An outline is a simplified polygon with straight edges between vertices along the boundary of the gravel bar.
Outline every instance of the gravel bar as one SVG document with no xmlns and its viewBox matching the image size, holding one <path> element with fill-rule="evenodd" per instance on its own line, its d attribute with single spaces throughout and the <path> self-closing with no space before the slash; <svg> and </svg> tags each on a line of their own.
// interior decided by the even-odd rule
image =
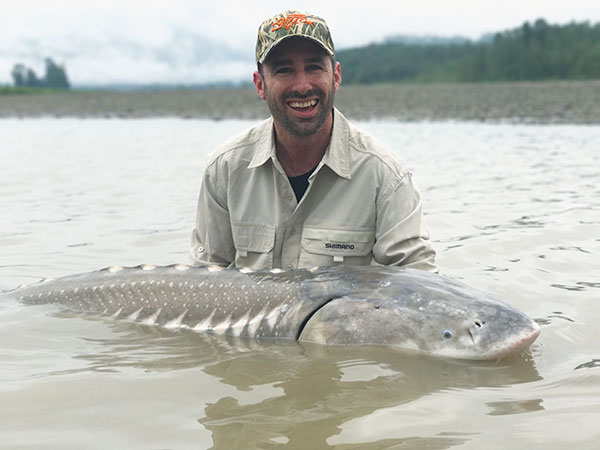
<svg viewBox="0 0 600 450">
<path fill-rule="evenodd" d="M 490 122 L 594 124 L 600 123 L 600 80 L 588 81 L 527 82 L 470 84 L 410 84 L 342 85 L 336 97 L 336 104 L 347 117 L 356 120 L 441 121 L 469 121 Z M 268 116 L 267 105 L 257 97 L 253 88 L 146 91 L 76 91 L 40 94 L 0 94 L 0 118 L 56 117 L 107 118 L 139 118 L 162 117 L 201 118 L 217 120 L 228 119 L 260 119 Z"/>
</svg>

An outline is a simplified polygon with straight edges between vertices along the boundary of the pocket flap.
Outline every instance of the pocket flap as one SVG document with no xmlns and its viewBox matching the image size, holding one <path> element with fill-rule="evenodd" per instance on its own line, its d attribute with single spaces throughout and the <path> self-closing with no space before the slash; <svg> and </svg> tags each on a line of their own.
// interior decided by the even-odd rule
<svg viewBox="0 0 600 450">
<path fill-rule="evenodd" d="M 312 253 L 334 256 L 364 256 L 369 254 L 372 250 L 374 242 L 374 231 L 362 231 L 342 230 L 318 228 L 304 228 L 302 236 L 302 246 L 305 251 Z"/>
<path fill-rule="evenodd" d="M 249 223 L 232 223 L 232 228 L 234 244 L 238 251 L 247 252 L 255 252 L 266 253 L 273 250 L 275 237 L 275 228 L 269 225 Z"/>
</svg>

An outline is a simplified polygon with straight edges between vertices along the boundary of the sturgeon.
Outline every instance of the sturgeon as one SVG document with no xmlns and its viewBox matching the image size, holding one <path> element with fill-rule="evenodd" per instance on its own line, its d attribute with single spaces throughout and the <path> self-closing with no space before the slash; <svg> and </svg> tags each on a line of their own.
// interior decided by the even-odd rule
<svg viewBox="0 0 600 450">
<path fill-rule="evenodd" d="M 183 328 L 248 338 L 281 338 L 328 345 L 382 345 L 444 357 L 481 360 L 498 359 L 527 348 L 538 337 L 540 326 L 525 314 L 487 294 L 446 276 L 413 269 L 377 266 L 338 266 L 288 271 L 276 270 L 223 269 L 219 267 L 195 267 L 177 264 L 169 266 L 110 267 L 97 271 L 63 277 L 18 288 L 3 295 L 28 304 L 57 303 L 71 310 L 96 313 L 173 328 Z"/>
</svg>

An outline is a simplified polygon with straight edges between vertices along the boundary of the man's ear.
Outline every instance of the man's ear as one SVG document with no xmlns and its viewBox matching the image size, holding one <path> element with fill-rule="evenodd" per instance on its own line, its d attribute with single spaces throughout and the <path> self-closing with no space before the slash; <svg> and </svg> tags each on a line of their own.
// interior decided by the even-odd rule
<svg viewBox="0 0 600 450">
<path fill-rule="evenodd" d="M 335 91 L 333 92 L 337 92 L 338 89 L 341 84 L 342 80 L 341 67 L 338 61 L 335 63 L 334 72 L 334 83 Z"/>
<path fill-rule="evenodd" d="M 265 100 L 264 87 L 264 79 L 262 75 L 257 71 L 255 71 L 253 75 L 253 81 L 255 85 L 257 92 L 258 96 L 263 100 Z"/>
</svg>

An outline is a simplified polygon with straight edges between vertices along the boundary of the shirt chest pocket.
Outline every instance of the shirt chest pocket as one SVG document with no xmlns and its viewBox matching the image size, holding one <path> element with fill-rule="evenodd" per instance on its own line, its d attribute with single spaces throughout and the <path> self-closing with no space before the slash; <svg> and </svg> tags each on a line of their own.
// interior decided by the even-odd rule
<svg viewBox="0 0 600 450">
<path fill-rule="evenodd" d="M 267 225 L 250 223 L 232 223 L 233 238 L 236 251 L 235 262 L 235 267 L 247 267 L 255 269 L 270 269 L 273 265 L 273 252 L 275 237 L 275 228 Z"/>
<path fill-rule="evenodd" d="M 300 258 L 298 267 L 325 266 L 337 264 L 358 265 L 370 265 L 372 257 L 372 251 L 375 239 L 373 230 L 352 231 L 321 228 L 305 227 L 302 234 Z"/>
</svg>

